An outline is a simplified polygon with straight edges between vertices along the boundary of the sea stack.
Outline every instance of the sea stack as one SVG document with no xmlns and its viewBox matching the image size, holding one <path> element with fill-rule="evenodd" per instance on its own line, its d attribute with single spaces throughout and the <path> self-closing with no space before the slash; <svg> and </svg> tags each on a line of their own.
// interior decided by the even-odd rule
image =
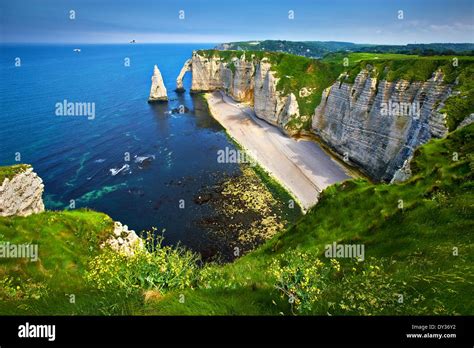
<svg viewBox="0 0 474 348">
<path fill-rule="evenodd" d="M 164 85 L 163 79 L 161 73 L 158 68 L 156 64 L 154 67 L 154 72 L 152 78 L 151 77 L 152 82 L 149 99 L 148 100 L 149 103 L 156 102 L 168 101 L 167 92 L 166 88 Z"/>
<path fill-rule="evenodd" d="M 184 64 L 176 80 L 177 88 L 176 87 L 176 92 L 184 92 L 185 90 L 183 86 L 183 78 L 186 72 L 191 71 L 192 69 L 192 59 L 188 59 Z"/>
</svg>

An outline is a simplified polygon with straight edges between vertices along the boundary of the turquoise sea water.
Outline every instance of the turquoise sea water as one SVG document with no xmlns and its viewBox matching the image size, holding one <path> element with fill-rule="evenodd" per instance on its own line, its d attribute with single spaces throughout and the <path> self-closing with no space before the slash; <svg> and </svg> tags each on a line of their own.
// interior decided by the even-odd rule
<svg viewBox="0 0 474 348">
<path fill-rule="evenodd" d="M 156 227 L 160 230 L 165 229 L 165 242 L 172 245 L 179 241 L 195 250 L 202 250 L 206 245 L 205 232 L 195 225 L 196 219 L 209 213 L 207 206 L 194 204 L 193 199 L 201 188 L 215 184 L 224 173 L 235 174 L 239 172 L 238 165 L 217 163 L 216 151 L 227 147 L 233 148 L 219 124 L 211 118 L 201 97 L 189 94 L 191 80 L 188 73 L 184 81 L 185 93 L 177 95 L 174 91 L 176 78 L 185 60 L 189 58 L 193 50 L 214 46 L 209 44 L 151 45 L 82 45 L 78 46 L 8 45 L 0 46 L 0 165 L 15 164 L 19 153 L 21 163 L 30 163 L 45 182 L 44 198 L 47 209 L 65 209 L 73 199 L 77 208 L 86 207 L 106 213 L 137 231 Z M 167 104 L 147 104 L 154 63 L 160 68 L 170 100 Z M 56 103 L 70 102 L 95 103 L 95 116 L 56 116 Z M 182 104 L 190 110 L 182 115 L 168 112 Z M 184 210 L 179 207 L 180 200 L 184 200 Z M 81 48 L 81 53 L 74 52 L 74 48 Z M 131 161 L 125 160 L 128 152 Z"/>
</svg>

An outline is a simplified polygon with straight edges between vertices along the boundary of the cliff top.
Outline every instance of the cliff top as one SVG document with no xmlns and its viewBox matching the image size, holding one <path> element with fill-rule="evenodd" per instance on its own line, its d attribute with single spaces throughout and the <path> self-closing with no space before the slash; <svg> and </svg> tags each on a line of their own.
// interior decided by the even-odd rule
<svg viewBox="0 0 474 348">
<path fill-rule="evenodd" d="M 466 68 L 474 65 L 474 56 L 423 56 L 400 54 L 359 53 L 351 53 L 349 54 L 339 53 L 327 55 L 322 61 L 329 63 L 345 65 L 348 76 L 347 81 L 352 83 L 359 71 L 370 65 L 373 73 L 372 77 L 375 77 L 381 80 L 393 81 L 401 79 L 409 81 L 425 81 L 429 79 L 436 70 L 441 69 L 444 75 L 444 82 L 449 83 L 453 83 L 458 75 Z M 456 59 L 457 67 L 453 64 Z"/>
<path fill-rule="evenodd" d="M 22 164 L 16 164 L 18 165 L 6 166 L 0 166 L 0 187 L 6 178 L 11 179 L 16 175 L 23 172 L 31 167 L 30 165 Z"/>
<path fill-rule="evenodd" d="M 322 91 L 343 75 L 343 82 L 352 83 L 361 70 L 369 68 L 371 76 L 380 80 L 395 81 L 401 79 L 409 81 L 425 81 L 431 78 L 434 72 L 441 70 L 443 74 L 443 81 L 454 86 L 455 94 L 447 100 L 443 111 L 447 113 L 447 121 L 449 130 L 454 130 L 466 116 L 474 112 L 474 56 L 424 56 L 390 53 L 338 53 L 330 54 L 321 59 L 315 59 L 279 52 L 217 50 L 196 50 L 195 53 L 205 58 L 218 57 L 234 72 L 233 58 L 258 61 L 267 58 L 278 80 L 277 89 L 285 95 L 293 93 L 296 97 L 301 115 L 312 115 L 316 106 L 320 103 Z M 302 128 L 309 128 L 310 119 Z M 289 122 L 289 127 L 294 120 Z"/>
</svg>

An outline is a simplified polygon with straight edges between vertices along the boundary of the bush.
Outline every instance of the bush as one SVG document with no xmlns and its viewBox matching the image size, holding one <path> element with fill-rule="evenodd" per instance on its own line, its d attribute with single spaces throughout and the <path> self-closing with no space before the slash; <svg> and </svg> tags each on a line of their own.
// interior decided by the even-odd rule
<svg viewBox="0 0 474 348">
<path fill-rule="evenodd" d="M 318 258 L 310 254 L 295 250 L 291 250 L 273 261 L 269 270 L 276 279 L 275 288 L 279 290 L 282 298 L 287 298 L 291 306 L 292 314 L 301 313 L 299 314 L 311 312 L 313 303 L 318 300 L 323 288 L 327 285 L 327 280 L 333 270 L 337 272 L 339 265 L 337 261 L 331 263 L 331 266 L 326 265 Z"/>
<path fill-rule="evenodd" d="M 117 289 L 122 289 L 132 292 L 136 290 L 156 290 L 162 293 L 172 290 L 192 288 L 197 278 L 198 270 L 197 262 L 199 258 L 191 252 L 181 247 L 162 246 L 163 237 L 154 238 L 149 232 L 144 248 L 138 248 L 132 256 L 114 250 L 109 247 L 105 247 L 102 253 L 97 256 L 90 262 L 86 276 L 87 281 L 100 290 Z"/>
<path fill-rule="evenodd" d="M 374 315 L 386 313 L 401 313 L 405 308 L 407 301 L 411 305 L 415 305 L 424 299 L 406 295 L 406 284 L 392 279 L 392 275 L 387 271 L 391 264 L 388 260 L 373 258 L 363 261 L 359 261 L 355 259 L 344 259 L 340 261 L 333 258 L 327 262 L 323 262 L 316 255 L 300 251 L 290 250 L 273 261 L 270 271 L 276 279 L 275 288 L 279 290 L 282 298 L 287 298 L 293 314 L 307 314 L 325 312 L 329 314 L 346 315 Z"/>
</svg>

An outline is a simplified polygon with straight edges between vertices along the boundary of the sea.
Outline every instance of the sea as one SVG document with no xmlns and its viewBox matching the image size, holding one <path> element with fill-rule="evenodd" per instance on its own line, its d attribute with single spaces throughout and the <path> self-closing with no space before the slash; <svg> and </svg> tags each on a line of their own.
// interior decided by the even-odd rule
<svg viewBox="0 0 474 348">
<path fill-rule="evenodd" d="M 48 210 L 88 208 L 103 212 L 138 232 L 155 230 L 164 236 L 164 243 L 170 245 L 180 244 L 196 251 L 202 251 L 206 243 L 206 231 L 195 224 L 197 220 L 212 213 L 210 206 L 197 204 L 193 201 L 201 189 L 215 185 L 227 175 L 239 175 L 240 170 L 237 164 L 217 162 L 217 151 L 227 148 L 235 149 L 222 127 L 213 119 L 202 96 L 189 93 L 192 78 L 188 72 L 184 79 L 185 93 L 175 93 L 176 79 L 182 66 L 195 49 L 212 48 L 214 44 L 38 45 L 3 44 L 0 49 L 0 165 L 11 165 L 17 163 L 29 163 L 43 180 L 45 187 L 43 199 Z M 160 68 L 168 93 L 169 103 L 147 104 L 154 64 Z"/>
</svg>

